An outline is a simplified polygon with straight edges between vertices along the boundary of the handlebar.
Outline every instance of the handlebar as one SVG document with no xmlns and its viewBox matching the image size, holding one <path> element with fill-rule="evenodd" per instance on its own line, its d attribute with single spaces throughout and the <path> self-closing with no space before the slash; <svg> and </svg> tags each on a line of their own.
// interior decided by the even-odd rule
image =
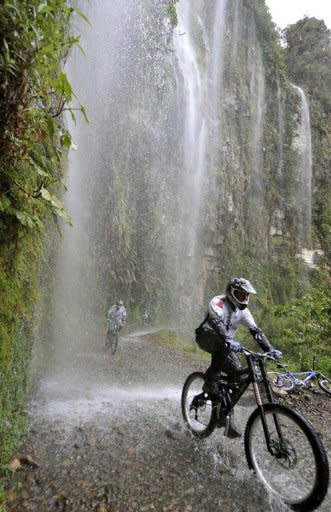
<svg viewBox="0 0 331 512">
<path fill-rule="evenodd" d="M 248 349 L 244 347 L 241 347 L 243 348 L 239 352 L 246 356 L 250 356 L 255 359 L 274 359 L 270 354 L 266 352 L 264 353 L 255 352 Z"/>
<path fill-rule="evenodd" d="M 242 346 L 239 352 L 246 356 L 252 357 L 253 359 L 262 360 L 271 360 L 275 361 L 278 359 L 273 355 L 273 351 L 265 352 L 263 353 L 259 352 L 255 352 L 247 348 Z"/>
</svg>

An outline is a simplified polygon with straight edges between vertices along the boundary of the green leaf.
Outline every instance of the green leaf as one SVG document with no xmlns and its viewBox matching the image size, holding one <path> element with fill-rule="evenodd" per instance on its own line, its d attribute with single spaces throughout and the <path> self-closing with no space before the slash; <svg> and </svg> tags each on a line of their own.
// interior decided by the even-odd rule
<svg viewBox="0 0 331 512">
<path fill-rule="evenodd" d="M 90 122 L 86 112 L 86 108 L 85 110 L 84 106 L 80 105 L 80 110 L 86 122 L 88 123 Z"/>
<path fill-rule="evenodd" d="M 72 222 L 70 217 L 68 213 L 65 209 L 61 201 L 55 196 L 51 194 L 50 193 L 45 187 L 42 187 L 40 191 L 41 197 L 46 201 L 50 203 L 56 214 L 62 218 L 70 225 L 72 225 Z"/>
<path fill-rule="evenodd" d="M 72 139 L 70 133 L 67 131 L 66 131 L 62 134 L 61 139 L 61 143 L 64 148 L 69 149 L 71 148 L 72 144 Z"/>
<path fill-rule="evenodd" d="M 32 216 L 22 211 L 16 210 L 15 213 L 15 217 L 19 220 L 22 225 L 27 227 L 30 228 L 34 228 L 36 225 L 35 221 Z"/>
<path fill-rule="evenodd" d="M 11 205 L 11 201 L 9 197 L 5 195 L 0 198 L 0 212 L 6 212 L 10 206 Z"/>
<path fill-rule="evenodd" d="M 76 14 L 79 16 L 87 23 L 91 26 L 91 24 L 88 18 L 83 12 L 78 9 L 75 9 Z"/>
<path fill-rule="evenodd" d="M 37 8 L 37 12 L 40 13 L 46 14 L 47 13 L 52 12 L 52 8 L 48 6 L 47 2 L 45 1 L 44 1 L 40 3 L 40 4 Z"/>
<path fill-rule="evenodd" d="M 47 125 L 49 134 L 52 136 L 54 135 L 55 131 L 55 125 L 53 117 L 49 115 L 47 115 L 46 120 Z"/>
<path fill-rule="evenodd" d="M 67 101 L 71 101 L 73 96 L 73 93 L 72 88 L 66 74 L 64 72 L 60 72 L 56 83 L 55 86 L 56 90 L 60 95 L 64 94 L 66 98 Z"/>
</svg>

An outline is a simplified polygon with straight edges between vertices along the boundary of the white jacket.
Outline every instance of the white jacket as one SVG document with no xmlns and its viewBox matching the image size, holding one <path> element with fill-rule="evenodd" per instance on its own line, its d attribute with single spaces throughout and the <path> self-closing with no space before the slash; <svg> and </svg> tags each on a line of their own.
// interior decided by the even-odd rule
<svg viewBox="0 0 331 512">
<path fill-rule="evenodd" d="M 251 331 L 260 331 L 250 311 L 246 307 L 243 311 L 238 308 L 233 309 L 230 303 L 224 295 L 218 295 L 211 300 L 208 306 L 208 320 L 203 325 L 204 331 L 217 331 L 218 333 L 223 334 L 225 338 L 235 339 L 237 331 L 240 325 L 247 327 Z"/>
</svg>

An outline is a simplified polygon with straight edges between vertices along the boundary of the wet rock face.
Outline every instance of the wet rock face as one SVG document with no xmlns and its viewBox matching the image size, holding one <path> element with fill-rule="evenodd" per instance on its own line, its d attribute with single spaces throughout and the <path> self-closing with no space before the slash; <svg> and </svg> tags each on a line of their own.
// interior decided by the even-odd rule
<svg viewBox="0 0 331 512">
<path fill-rule="evenodd" d="M 284 506 L 270 497 L 251 473 L 247 470 L 242 441 L 232 441 L 224 437 L 221 430 L 215 431 L 208 439 L 198 442 L 189 435 L 183 425 L 180 407 L 181 387 L 187 374 L 194 370 L 204 370 L 207 365 L 195 357 L 168 346 L 160 345 L 153 336 L 122 336 L 115 356 L 109 356 L 98 342 L 87 352 L 78 354 L 56 373 L 46 379 L 37 393 L 31 397 L 27 406 L 30 427 L 15 455 L 28 454 L 39 466 L 23 465 L 7 483 L 7 512 L 56 512 L 60 511 L 81 512 L 93 511 L 102 512 L 193 512 L 198 511 L 247 512 L 285 512 Z M 330 400 L 321 395 L 311 393 L 280 398 L 305 411 L 322 437 L 326 446 L 330 451 Z M 236 409 L 236 423 L 243 429 L 246 420 L 254 405 L 250 396 L 243 399 Z M 318 510 L 324 512 L 330 510 L 330 496 Z"/>
<path fill-rule="evenodd" d="M 85 5 L 93 30 L 85 24 L 81 28 L 82 44 L 87 54 L 76 53 L 68 66 L 73 87 L 89 114 L 93 128 L 80 122 L 70 128 L 78 150 L 70 153 L 66 204 L 75 225 L 75 230 L 64 231 L 56 278 L 57 284 L 54 316 L 55 334 L 51 345 L 72 339 L 71 332 L 65 337 L 65 312 L 78 304 L 77 323 L 82 324 L 80 308 L 94 311 L 95 304 L 105 304 L 110 293 L 123 296 L 126 301 L 139 293 L 139 308 L 149 303 L 152 294 L 154 312 L 170 318 L 183 318 L 186 326 L 195 312 L 199 316 L 212 287 L 223 286 L 234 270 L 242 266 L 242 247 L 246 247 L 247 267 L 267 279 L 272 281 L 279 257 L 283 269 L 286 259 L 273 249 L 274 237 L 291 249 L 290 240 L 298 230 L 296 224 L 295 204 L 307 202 L 294 200 L 290 184 L 300 181 L 292 164 L 291 139 L 283 127 L 290 124 L 293 113 L 279 84 L 276 58 L 271 66 L 265 66 L 264 47 L 269 54 L 268 43 L 255 22 L 264 11 L 242 1 L 196 2 L 145 2 L 113 0 L 102 4 Z M 169 22 L 169 3 L 177 7 L 179 24 L 174 29 Z M 291 270 L 297 260 L 289 256 L 287 264 Z M 289 281 L 281 277 L 280 290 Z M 162 287 L 155 276 L 162 275 Z M 265 275 L 271 261 L 270 275 Z"/>
</svg>

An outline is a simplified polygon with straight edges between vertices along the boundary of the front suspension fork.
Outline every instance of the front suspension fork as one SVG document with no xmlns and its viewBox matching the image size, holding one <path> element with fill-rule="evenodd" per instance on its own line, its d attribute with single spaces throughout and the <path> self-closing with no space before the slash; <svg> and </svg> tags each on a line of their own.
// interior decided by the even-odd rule
<svg viewBox="0 0 331 512">
<path fill-rule="evenodd" d="M 258 383 L 258 376 L 255 367 L 250 359 L 248 362 L 250 366 L 253 377 L 253 387 L 257 405 L 259 410 L 268 451 L 273 455 L 277 455 L 279 451 L 274 445 L 272 441 L 265 415 L 263 403 L 260 390 Z M 264 364 L 259 360 L 259 368 L 261 373 L 262 379 L 266 393 L 268 403 L 273 403 L 274 401 L 271 387 Z M 282 436 L 281 427 L 277 415 L 273 413 L 273 419 L 274 423 L 278 436 L 279 440 L 282 441 Z"/>
</svg>

